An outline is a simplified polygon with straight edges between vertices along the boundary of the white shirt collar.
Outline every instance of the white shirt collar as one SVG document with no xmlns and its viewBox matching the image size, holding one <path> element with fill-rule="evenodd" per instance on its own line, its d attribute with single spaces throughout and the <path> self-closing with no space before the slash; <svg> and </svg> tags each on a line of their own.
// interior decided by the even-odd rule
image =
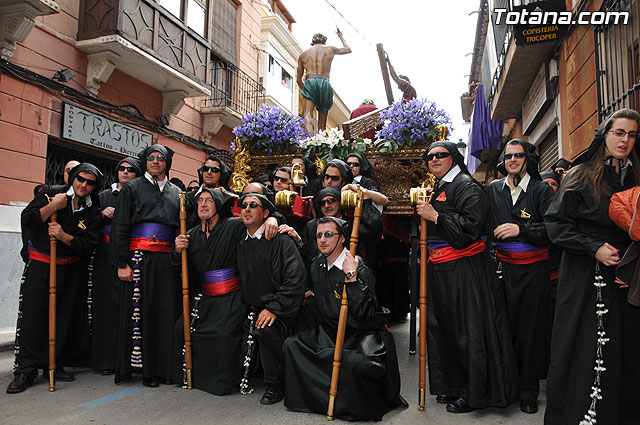
<svg viewBox="0 0 640 425">
<path fill-rule="evenodd" d="M 84 206 L 83 203 L 79 201 L 79 208 L 75 210 L 73 201 L 76 196 L 72 186 L 70 186 L 68 192 L 67 190 L 66 195 L 71 197 L 71 201 L 72 211 L 73 213 L 78 212 L 84 209 L 85 208 L 91 207 L 92 203 L 92 200 L 90 196 L 86 196 L 84 199 Z"/>
<path fill-rule="evenodd" d="M 359 183 L 361 181 L 362 177 L 362 175 L 357 175 L 359 176 L 355 176 L 353 179 L 353 181 Z"/>
<path fill-rule="evenodd" d="M 118 183 L 117 182 L 113 182 L 115 183 L 112 183 L 111 188 L 112 192 L 114 192 L 119 191 L 118 187 Z"/>
<path fill-rule="evenodd" d="M 453 181 L 454 179 L 461 171 L 460 167 L 456 164 L 441 180 L 441 182 L 446 182 L 448 183 Z"/>
<path fill-rule="evenodd" d="M 161 181 L 162 180 L 157 180 L 161 192 L 162 192 L 168 181 L 168 178 L 165 173 L 165 178 Z M 153 184 L 154 182 L 154 178 L 147 172 L 146 171 L 144 175 L 146 176 L 144 177 Z"/>
<path fill-rule="evenodd" d="M 518 186 L 521 190 L 526 192 L 528 185 L 530 181 L 530 176 L 527 172 L 524 177 L 521 180 L 516 189 L 511 189 L 512 192 L 516 190 L 517 190 Z M 503 189 L 506 185 L 510 187 L 508 181 L 508 175 L 504 180 L 503 185 Z"/>
<path fill-rule="evenodd" d="M 260 226 L 252 236 L 247 229 L 247 235 L 245 238 L 245 240 L 252 238 L 261 239 L 264 231 L 264 228 L 265 224 L 263 223 L 264 224 Z"/>
<path fill-rule="evenodd" d="M 343 270 L 343 263 L 346 257 L 346 253 L 349 251 L 344 247 L 343 246 L 343 250 L 333 263 L 327 266 L 328 271 L 329 270 L 334 266 L 341 270 Z"/>
</svg>

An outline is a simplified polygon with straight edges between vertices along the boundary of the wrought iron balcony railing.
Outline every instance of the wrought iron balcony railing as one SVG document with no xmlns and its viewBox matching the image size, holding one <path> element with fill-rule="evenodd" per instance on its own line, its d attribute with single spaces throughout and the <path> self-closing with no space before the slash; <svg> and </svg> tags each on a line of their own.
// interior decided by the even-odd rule
<svg viewBox="0 0 640 425">
<path fill-rule="evenodd" d="M 236 67 L 221 61 L 213 62 L 211 78 L 211 97 L 206 100 L 206 106 L 211 107 L 216 107 L 225 106 L 235 111 L 241 115 L 256 112 L 260 106 L 264 103 L 265 97 L 265 90 L 262 85 L 245 73 Z"/>
</svg>

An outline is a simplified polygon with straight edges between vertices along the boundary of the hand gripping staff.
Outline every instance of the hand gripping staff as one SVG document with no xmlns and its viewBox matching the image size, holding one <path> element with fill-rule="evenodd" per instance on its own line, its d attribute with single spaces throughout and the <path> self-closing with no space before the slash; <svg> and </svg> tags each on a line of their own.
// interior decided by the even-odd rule
<svg viewBox="0 0 640 425">
<path fill-rule="evenodd" d="M 424 218 L 420 218 L 420 237 L 419 241 L 420 249 L 420 281 L 419 302 L 420 320 L 419 343 L 419 381 L 418 410 L 422 412 L 425 408 L 426 384 L 426 354 L 427 310 L 426 302 L 427 288 L 427 222 Z M 414 208 L 419 200 L 430 203 L 436 179 L 435 175 L 428 173 L 427 177 L 421 187 L 411 188 L 410 193 L 410 202 Z M 427 188 L 431 189 L 429 192 Z"/>
<path fill-rule="evenodd" d="M 183 317 L 185 347 L 186 389 L 192 389 L 192 381 L 191 377 L 192 367 L 191 338 L 190 314 L 189 301 L 188 263 L 187 262 L 187 249 L 183 249 L 181 254 L 182 278 Z M 186 220 L 187 216 L 185 204 L 185 199 L 186 193 L 184 192 L 180 194 L 180 211 L 179 215 L 180 221 L 180 235 L 186 235 Z"/>
<path fill-rule="evenodd" d="M 327 415 L 328 420 L 333 420 L 335 399 L 337 395 L 338 384 L 346 326 L 348 311 L 347 289 L 346 277 L 343 288 L 336 340 L 335 345 L 334 357 Z M 358 244 L 360 221 L 361 220 L 364 197 L 367 190 L 358 186 L 357 192 L 345 191 L 341 192 L 341 202 L 343 206 L 348 208 L 355 206 L 353 225 L 350 242 L 350 253 L 355 256 Z"/>
<path fill-rule="evenodd" d="M 55 381 L 54 372 L 56 368 L 56 296 L 57 258 L 57 240 L 55 236 L 51 235 L 50 238 L 50 253 L 49 262 L 50 266 L 49 277 L 49 391 L 51 392 L 55 391 Z M 51 223 L 57 222 L 57 212 L 55 212 L 50 217 Z"/>
</svg>

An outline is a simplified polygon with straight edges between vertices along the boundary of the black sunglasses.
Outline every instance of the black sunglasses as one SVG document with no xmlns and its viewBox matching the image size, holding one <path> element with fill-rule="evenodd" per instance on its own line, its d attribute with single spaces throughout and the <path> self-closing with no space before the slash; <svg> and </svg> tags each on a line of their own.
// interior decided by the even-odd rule
<svg viewBox="0 0 640 425">
<path fill-rule="evenodd" d="M 155 155 L 155 156 L 150 154 L 150 155 L 147 156 L 147 161 L 153 161 L 157 159 L 160 162 L 164 162 L 165 160 L 165 156 L 161 154 Z"/>
<path fill-rule="evenodd" d="M 518 159 L 526 157 L 526 153 L 522 152 L 517 152 L 519 153 L 509 154 L 504 154 L 504 158 L 505 160 L 509 160 L 513 158 L 512 157 L 518 158 Z"/>
<path fill-rule="evenodd" d="M 328 198 L 330 199 L 322 200 L 320 202 L 320 206 L 323 207 L 326 205 L 330 205 L 338 201 L 337 200 L 336 198 Z"/>
<path fill-rule="evenodd" d="M 118 171 L 124 172 L 122 171 L 134 172 L 134 168 L 129 166 L 130 167 L 122 166 L 122 165 L 118 167 Z"/>
<path fill-rule="evenodd" d="M 355 167 L 360 167 L 360 163 L 358 162 L 347 162 L 347 165 Z"/>
<path fill-rule="evenodd" d="M 199 188 L 199 186 L 194 186 L 196 187 L 189 187 L 185 190 L 188 192 L 197 191 Z"/>
<path fill-rule="evenodd" d="M 87 186 L 93 186 L 96 184 L 96 180 L 84 178 L 84 177 L 78 175 L 76 178 L 78 181 L 81 184 L 86 182 Z"/>
<path fill-rule="evenodd" d="M 280 181 L 284 183 L 287 183 L 289 180 L 290 179 L 286 177 L 274 176 L 274 181 Z"/>
<path fill-rule="evenodd" d="M 202 169 L 203 172 L 210 172 L 217 173 L 221 171 L 221 170 L 219 167 L 215 166 L 203 166 Z"/>
<path fill-rule="evenodd" d="M 263 207 L 260 204 L 254 201 L 253 201 L 249 203 L 244 202 L 240 205 L 241 209 L 245 209 L 248 207 L 252 209 L 255 209 L 259 207 Z"/>
<path fill-rule="evenodd" d="M 316 237 L 318 240 L 322 238 L 323 235 L 326 239 L 329 239 L 333 237 L 338 233 L 335 232 L 328 231 L 323 233 L 320 232 L 316 234 Z"/>
<path fill-rule="evenodd" d="M 324 176 L 324 180 L 330 180 L 338 182 L 341 178 L 341 176 L 327 175 L 326 173 Z"/>
<path fill-rule="evenodd" d="M 451 156 L 451 153 L 447 152 L 437 152 L 435 153 L 431 153 L 426 155 L 426 160 L 429 161 L 433 160 L 435 158 L 442 159 Z"/>
</svg>

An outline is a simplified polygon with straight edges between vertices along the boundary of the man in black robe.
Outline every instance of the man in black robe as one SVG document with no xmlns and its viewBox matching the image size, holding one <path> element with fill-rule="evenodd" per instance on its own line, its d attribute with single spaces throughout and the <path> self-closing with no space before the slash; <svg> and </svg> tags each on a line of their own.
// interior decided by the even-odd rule
<svg viewBox="0 0 640 425">
<path fill-rule="evenodd" d="M 320 325 L 287 339 L 284 346 L 286 370 L 285 389 L 285 406 L 293 410 L 323 414 L 327 412 L 332 365 L 343 289 L 346 284 L 348 304 L 348 313 L 338 388 L 334 409 L 334 416 L 341 419 L 354 421 L 365 420 L 381 420 L 384 414 L 398 405 L 408 405 L 400 395 L 400 377 L 393 335 L 384 328 L 383 323 L 378 317 L 378 309 L 375 292 L 375 279 L 371 270 L 360 258 L 352 256 L 345 246 L 349 225 L 343 220 L 332 217 L 323 217 L 317 221 L 316 237 L 318 248 L 322 255 L 316 258 L 309 267 L 309 275 L 315 294 Z"/>
<path fill-rule="evenodd" d="M 417 201 L 417 213 L 428 222 L 429 266 L 427 304 L 427 339 L 430 391 L 439 403 L 447 403 L 446 410 L 452 413 L 461 413 L 490 406 L 505 407 L 517 399 L 518 386 L 516 365 L 509 333 L 504 297 L 497 284 L 492 262 L 486 252 L 486 231 L 488 215 L 488 200 L 481 185 L 471 177 L 455 144 L 450 142 L 434 142 L 422 156 L 429 170 L 437 179 L 430 203 Z"/>
<path fill-rule="evenodd" d="M 552 324 L 554 315 L 557 296 L 557 291 L 562 251 L 559 247 L 554 244 L 550 244 L 549 253 L 550 280 L 551 282 L 550 288 L 551 294 L 552 308 L 551 306 L 552 318 L 551 322 Z M 554 194 L 558 192 L 561 182 L 561 175 L 553 171 L 545 171 L 540 173 L 543 182 L 547 183 L 553 190 Z"/>
<path fill-rule="evenodd" d="M 508 176 L 491 183 L 486 190 L 491 204 L 490 228 L 497 243 L 496 255 L 507 306 L 511 336 L 518 366 L 520 383 L 520 410 L 531 415 L 538 411 L 539 380 L 546 377 L 550 348 L 551 317 L 550 272 L 548 260 L 550 244 L 543 217 L 554 195 L 550 186 L 542 181 L 538 169 L 538 157 L 535 146 L 528 142 L 515 139 L 506 144 L 498 166 L 499 171 Z"/>
<path fill-rule="evenodd" d="M 171 263 L 177 266 L 181 264 L 181 252 L 187 248 L 188 258 L 190 292 L 192 299 L 191 339 L 193 372 L 192 377 L 194 387 L 216 395 L 227 395 L 239 389 L 242 363 L 241 352 L 243 325 L 247 309 L 241 298 L 240 281 L 237 264 L 237 246 L 246 234 L 246 228 L 239 217 L 232 217 L 231 207 L 237 198 L 223 191 L 203 188 L 197 197 L 199 225 L 189 230 L 186 235 L 176 236 L 175 248 L 170 257 Z M 174 367 L 174 382 L 184 382 L 183 357 L 184 337 L 183 316 L 175 324 L 177 357 Z M 272 238 L 277 233 L 277 221 L 269 218 L 265 233 L 267 238 Z"/>
<path fill-rule="evenodd" d="M 56 369 L 54 373 L 55 380 L 66 382 L 74 380 L 74 376 L 64 370 L 63 366 L 76 364 L 89 349 L 89 334 L 86 321 L 87 279 L 86 260 L 97 243 L 100 220 L 98 196 L 91 196 L 103 175 L 93 164 L 84 163 L 76 166 L 69 173 L 70 184 L 65 186 L 49 187 L 38 193 L 23 211 L 21 217 L 22 228 L 28 229 L 29 240 L 28 245 L 29 261 L 25 269 L 21 286 L 21 302 L 16 334 L 16 356 L 14 368 L 14 378 L 5 391 L 10 394 L 24 391 L 38 375 L 38 368 L 48 369 L 48 336 L 50 236 L 57 238 L 56 281 L 57 300 L 56 309 Z M 58 215 L 55 223 L 49 220 L 54 213 Z"/>
<path fill-rule="evenodd" d="M 302 302 L 306 278 L 305 267 L 295 242 L 287 234 L 279 234 L 270 241 L 263 237 L 264 224 L 268 214 L 276 209 L 267 198 L 260 194 L 245 194 L 238 201 L 241 207 L 241 217 L 247 231 L 244 239 L 238 249 L 238 264 L 242 286 L 242 294 L 244 301 L 252 307 L 258 316 L 255 322 L 253 333 L 258 343 L 259 354 L 264 372 L 264 381 L 267 387 L 259 403 L 269 405 L 279 402 L 283 396 L 284 370 L 284 360 L 282 350 L 282 342 L 292 331 L 293 321 Z"/>
<path fill-rule="evenodd" d="M 116 209 L 120 191 L 124 184 L 142 175 L 139 158 L 127 157 L 118 162 L 116 169 L 116 174 L 114 183 L 99 194 L 102 219 L 102 224 L 100 232 L 100 240 L 94 256 L 92 280 L 92 369 L 100 372 L 104 375 L 113 374 L 115 370 L 118 327 L 118 316 L 120 296 L 120 282 L 113 264 L 114 254 L 110 242 L 110 235 L 111 223 Z"/>
<path fill-rule="evenodd" d="M 115 383 L 130 380 L 133 371 L 141 371 L 145 387 L 158 387 L 159 383 L 171 383 L 173 368 L 173 327 L 179 315 L 180 299 L 180 284 L 176 268 L 168 262 L 179 224 L 179 196 L 181 192 L 168 178 L 173 152 L 170 148 L 160 145 L 152 145 L 143 150 L 139 156 L 144 175 L 125 184 L 120 192 L 119 202 L 111 228 L 111 240 L 116 257 L 114 262 L 117 269 L 119 279 L 123 282 L 121 286 L 119 333 Z"/>
</svg>

